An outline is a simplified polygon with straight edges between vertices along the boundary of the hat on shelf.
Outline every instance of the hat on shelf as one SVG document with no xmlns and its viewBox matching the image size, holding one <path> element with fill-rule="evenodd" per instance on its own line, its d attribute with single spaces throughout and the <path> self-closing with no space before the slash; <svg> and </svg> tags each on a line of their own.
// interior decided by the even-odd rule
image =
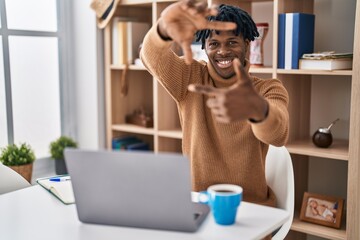
<svg viewBox="0 0 360 240">
<path fill-rule="evenodd" d="M 120 0 L 92 0 L 90 7 L 95 11 L 97 19 L 97 25 L 100 29 L 105 28 L 108 23 L 111 19 L 115 12 L 117 6 Z"/>
</svg>

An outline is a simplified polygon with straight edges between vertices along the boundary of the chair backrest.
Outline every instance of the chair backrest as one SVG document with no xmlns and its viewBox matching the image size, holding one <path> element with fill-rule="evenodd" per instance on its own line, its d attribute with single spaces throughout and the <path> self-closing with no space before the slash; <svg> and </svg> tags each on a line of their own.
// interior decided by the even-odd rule
<svg viewBox="0 0 360 240">
<path fill-rule="evenodd" d="M 269 187 L 273 190 L 276 196 L 277 200 L 277 207 L 288 211 L 290 215 L 289 220 L 285 223 L 281 227 L 272 238 L 274 240 L 283 240 L 289 232 L 293 220 L 294 208 L 294 178 L 293 167 L 291 157 L 289 153 L 285 147 L 277 147 L 270 145 L 266 158 L 266 163 L 265 170 L 267 183 Z"/>
<path fill-rule="evenodd" d="M 13 191 L 27 187 L 31 186 L 29 182 L 27 181 L 19 174 L 12 169 L 0 163 L 0 194 L 1 194 Z"/>
</svg>

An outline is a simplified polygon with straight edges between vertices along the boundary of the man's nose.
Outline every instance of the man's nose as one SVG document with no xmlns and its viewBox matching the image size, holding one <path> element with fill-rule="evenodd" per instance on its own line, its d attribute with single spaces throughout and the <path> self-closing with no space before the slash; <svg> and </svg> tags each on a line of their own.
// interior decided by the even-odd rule
<svg viewBox="0 0 360 240">
<path fill-rule="evenodd" d="M 229 50 L 226 45 L 221 45 L 218 50 L 217 53 L 217 54 L 221 55 L 225 55 L 229 53 Z"/>
</svg>

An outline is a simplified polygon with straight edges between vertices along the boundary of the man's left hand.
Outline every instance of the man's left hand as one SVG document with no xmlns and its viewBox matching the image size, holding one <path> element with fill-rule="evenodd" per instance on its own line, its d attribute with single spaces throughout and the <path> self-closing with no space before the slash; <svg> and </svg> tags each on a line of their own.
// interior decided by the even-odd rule
<svg viewBox="0 0 360 240">
<path fill-rule="evenodd" d="M 251 77 L 248 72 L 250 65 L 247 60 L 245 66 L 240 63 L 239 59 L 234 59 L 233 64 L 237 78 L 237 82 L 233 85 L 227 88 L 218 88 L 208 85 L 192 84 L 188 86 L 189 91 L 206 95 L 210 97 L 207 101 L 207 105 L 211 110 L 217 121 L 225 123 L 228 123 L 236 121 L 252 119 L 252 121 L 259 122 L 265 119 L 268 111 L 268 102 L 261 96 L 258 93 L 253 86 Z"/>
</svg>

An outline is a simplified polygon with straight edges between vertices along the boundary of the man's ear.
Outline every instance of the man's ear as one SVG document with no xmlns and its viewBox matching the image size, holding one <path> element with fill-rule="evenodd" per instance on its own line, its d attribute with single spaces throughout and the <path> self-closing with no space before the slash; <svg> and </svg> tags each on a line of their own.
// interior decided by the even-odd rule
<svg viewBox="0 0 360 240">
<path fill-rule="evenodd" d="M 246 54 L 249 54 L 250 52 L 250 40 L 249 39 L 245 39 L 244 42 L 245 42 Z"/>
<path fill-rule="evenodd" d="M 250 41 L 248 39 L 244 39 L 245 49 L 245 55 L 247 59 L 250 59 Z"/>
</svg>

